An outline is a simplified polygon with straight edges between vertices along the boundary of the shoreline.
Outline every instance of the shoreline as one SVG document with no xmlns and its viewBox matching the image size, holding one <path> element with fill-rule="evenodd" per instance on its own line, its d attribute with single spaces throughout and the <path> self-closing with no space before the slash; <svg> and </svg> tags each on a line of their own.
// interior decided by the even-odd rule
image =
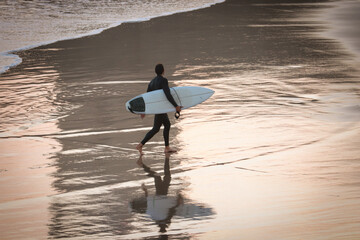
<svg viewBox="0 0 360 240">
<path fill-rule="evenodd" d="M 36 48 L 45 46 L 64 41 L 73 40 L 77 39 L 96 35 L 100 34 L 104 31 L 120 26 L 122 24 L 130 23 L 143 22 L 148 21 L 155 18 L 170 16 L 175 14 L 179 14 L 187 12 L 190 12 L 210 7 L 217 4 L 221 4 L 227 0 L 217 0 L 217 2 L 203 5 L 203 6 L 196 8 L 192 8 L 184 10 L 181 10 L 173 12 L 166 12 L 162 14 L 155 16 L 146 17 L 137 19 L 132 19 L 125 21 L 115 22 L 106 27 L 98 29 L 95 29 L 87 33 L 73 36 L 74 37 L 67 37 L 51 41 L 43 42 L 26 46 L 21 47 L 16 49 L 8 50 L 0 52 L 0 57 L 2 56 L 12 58 L 14 59 L 10 65 L 0 66 L 0 75 L 6 72 L 10 69 L 17 66 L 17 65 L 21 64 L 22 60 L 17 53 L 19 53 Z"/>
<path fill-rule="evenodd" d="M 318 34 L 323 37 L 325 37 L 339 41 L 349 53 L 354 55 L 359 61 L 360 55 L 360 47 L 352 34 L 356 28 L 360 19 L 356 19 L 352 21 L 347 17 L 344 17 L 344 14 L 340 14 L 336 11 L 339 10 L 346 13 L 349 10 L 355 11 L 352 7 L 360 7 L 358 3 L 349 0 L 345 2 L 329 2 L 333 7 L 327 10 L 326 10 L 321 14 L 315 14 L 314 19 L 324 20 L 327 24 L 327 29 Z M 201 7 L 175 12 L 164 13 L 162 15 L 143 18 L 136 20 L 131 20 L 114 23 L 105 28 L 95 29 L 88 33 L 66 38 L 31 45 L 12 50 L 8 50 L 0 53 L 0 55 L 7 57 L 14 58 L 14 62 L 9 65 L 1 66 L 0 75 L 21 64 L 23 59 L 19 55 L 23 52 L 34 49 L 43 47 L 65 41 L 70 41 L 93 36 L 100 34 L 105 31 L 118 27 L 123 24 L 144 22 L 149 21 L 152 19 L 170 16 L 172 15 L 195 11 L 207 8 L 224 2 L 227 0 L 218 0 L 218 2 L 207 4 Z M 329 17 L 324 16 L 325 13 L 332 15 Z M 349 28 L 347 23 L 351 23 Z"/>
</svg>

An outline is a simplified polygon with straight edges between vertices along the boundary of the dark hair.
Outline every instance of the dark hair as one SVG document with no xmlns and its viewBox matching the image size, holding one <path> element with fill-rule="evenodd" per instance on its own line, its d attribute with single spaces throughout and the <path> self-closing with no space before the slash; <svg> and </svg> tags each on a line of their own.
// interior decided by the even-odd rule
<svg viewBox="0 0 360 240">
<path fill-rule="evenodd" d="M 161 64 L 157 64 L 155 68 L 155 71 L 157 75 L 160 75 L 164 73 L 164 66 Z"/>
</svg>

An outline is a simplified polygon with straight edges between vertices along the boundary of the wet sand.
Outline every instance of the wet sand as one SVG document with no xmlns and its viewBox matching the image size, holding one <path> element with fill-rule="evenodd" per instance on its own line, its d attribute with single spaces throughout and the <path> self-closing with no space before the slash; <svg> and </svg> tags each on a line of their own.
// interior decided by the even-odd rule
<svg viewBox="0 0 360 240">
<path fill-rule="evenodd" d="M 360 238 L 359 177 L 360 135 L 360 91 L 357 53 L 346 48 L 342 39 L 327 35 L 325 31 L 333 22 L 322 17 L 332 11 L 334 4 L 324 0 L 316 3 L 300 1 L 227 1 L 210 8 L 153 19 L 145 22 L 124 24 L 95 36 L 61 42 L 18 53 L 24 59 L 22 64 L 1 75 L 1 150 L 0 189 L 1 239 L 44 239 L 48 238 L 85 239 L 232 239 L 355 239 Z M 180 151 L 169 157 L 169 170 L 163 165 L 166 161 L 161 132 L 144 147 L 143 165 L 139 164 L 139 154 L 133 149 L 152 126 L 152 115 L 143 120 L 125 111 L 125 101 L 145 91 L 153 75 L 154 64 L 163 62 L 166 69 L 165 74 L 172 86 L 194 85 L 208 87 L 216 91 L 214 96 L 203 104 L 183 112 L 180 121 L 171 117 L 171 145 Z M 154 213 L 149 203 L 155 204 L 158 177 L 154 177 L 154 171 L 164 181 L 171 175 L 166 197 L 160 196 L 162 201 L 171 206 Z M 155 219 L 164 213 L 167 217 L 166 222 Z M 148 192 L 148 199 L 140 187 L 144 183 Z M 159 232 L 163 225 L 167 231 Z"/>
</svg>

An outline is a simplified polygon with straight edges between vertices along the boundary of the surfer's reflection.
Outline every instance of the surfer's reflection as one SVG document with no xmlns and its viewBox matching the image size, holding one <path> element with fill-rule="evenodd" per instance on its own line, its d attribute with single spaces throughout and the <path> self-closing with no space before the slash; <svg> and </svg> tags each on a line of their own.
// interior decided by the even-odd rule
<svg viewBox="0 0 360 240">
<path fill-rule="evenodd" d="M 169 162 L 170 154 L 166 154 L 165 157 L 164 172 L 164 176 L 162 177 L 156 172 L 151 169 L 143 163 L 142 156 L 139 157 L 137 164 L 144 169 L 144 171 L 148 173 L 148 176 L 153 177 L 154 179 L 156 190 L 156 195 L 149 195 L 147 187 L 143 183 L 141 187 L 145 194 L 145 198 L 138 198 L 131 201 L 131 208 L 135 211 L 141 213 L 147 213 L 156 223 L 160 228 L 160 232 L 164 233 L 169 226 L 172 218 L 175 214 L 178 207 L 183 204 L 183 196 L 179 193 L 175 196 L 168 196 L 168 192 L 171 180 L 171 175 L 169 166 Z"/>
</svg>

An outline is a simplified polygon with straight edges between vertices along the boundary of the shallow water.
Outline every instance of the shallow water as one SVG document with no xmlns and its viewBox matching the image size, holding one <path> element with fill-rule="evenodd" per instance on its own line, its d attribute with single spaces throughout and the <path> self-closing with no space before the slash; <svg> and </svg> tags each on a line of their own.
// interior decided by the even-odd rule
<svg viewBox="0 0 360 240">
<path fill-rule="evenodd" d="M 1 191 L 6 193 L 0 203 L 2 233 L 5 239 L 19 239 L 28 237 L 85 239 L 240 239 L 355 239 L 360 236 L 359 177 L 360 111 L 358 62 L 337 40 L 318 36 L 327 25 L 315 17 L 330 7 L 325 1 L 321 4 L 284 4 L 276 1 L 260 3 L 229 1 L 208 9 L 155 19 L 145 23 L 131 23 L 104 32 L 98 36 L 49 45 L 19 54 L 25 62 L 1 76 L 2 91 L 1 132 Z M 172 119 L 171 144 L 180 151 L 170 156 L 167 170 L 161 133 L 146 144 L 142 167 L 135 146 L 152 126 L 152 116 L 143 120 L 125 111 L 124 101 L 143 92 L 152 75 L 154 59 L 164 62 L 167 76 L 172 86 L 196 85 L 215 89 L 215 95 L 197 107 L 184 111 L 180 120 Z M 166 196 L 154 196 L 160 188 L 153 175 L 155 171 L 164 183 L 171 176 Z M 159 40 L 154 29 L 163 29 L 165 33 L 161 42 L 161 49 L 155 47 Z M 140 186 L 144 183 L 148 192 L 148 199 Z M 156 208 L 156 200 L 166 207 Z"/>
</svg>

